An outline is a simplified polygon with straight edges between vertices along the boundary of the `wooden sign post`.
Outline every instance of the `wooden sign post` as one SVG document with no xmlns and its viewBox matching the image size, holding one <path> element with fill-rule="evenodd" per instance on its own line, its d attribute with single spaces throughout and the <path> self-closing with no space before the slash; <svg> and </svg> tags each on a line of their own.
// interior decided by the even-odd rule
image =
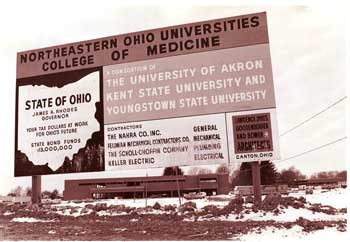
<svg viewBox="0 0 350 242">
<path fill-rule="evenodd" d="M 259 161 L 253 161 L 255 162 L 251 162 L 252 170 L 253 189 L 254 193 L 254 203 L 258 205 L 260 209 L 262 200 L 261 193 L 261 182 L 260 169 L 260 165 Z"/>
<path fill-rule="evenodd" d="M 33 176 L 32 177 L 32 193 L 31 200 L 32 204 L 40 204 L 41 202 L 41 176 L 39 175 L 35 175 Z"/>
</svg>

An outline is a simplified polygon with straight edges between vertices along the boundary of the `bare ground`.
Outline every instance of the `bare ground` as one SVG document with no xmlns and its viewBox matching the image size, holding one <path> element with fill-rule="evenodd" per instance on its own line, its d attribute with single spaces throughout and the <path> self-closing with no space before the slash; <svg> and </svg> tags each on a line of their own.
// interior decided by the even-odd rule
<svg viewBox="0 0 350 242">
<path fill-rule="evenodd" d="M 243 217 L 243 213 L 257 213 L 257 208 L 245 206 L 243 199 L 238 198 L 231 200 L 224 208 L 219 208 L 213 205 L 207 206 L 202 209 L 196 209 L 195 203 L 187 202 L 178 208 L 156 204 L 152 207 L 141 208 L 137 209 L 119 205 L 115 206 L 107 206 L 106 204 L 86 205 L 77 217 L 71 215 L 76 213 L 76 206 L 57 207 L 50 205 L 43 205 L 37 206 L 0 203 L 0 239 L 5 240 L 80 240 L 84 241 L 99 240 L 226 240 L 239 237 L 252 231 L 258 232 L 264 228 L 289 229 L 296 225 L 300 225 L 305 233 L 330 227 L 335 227 L 340 233 L 346 231 L 346 219 L 331 221 L 313 221 L 300 217 L 296 221 L 284 222 L 277 222 L 273 220 L 258 221 L 248 220 L 240 221 L 222 220 L 218 219 L 205 221 L 198 221 L 205 216 L 215 218 L 227 217 L 233 214 L 238 217 Z M 278 203 L 275 203 L 275 198 L 265 199 L 262 208 L 278 215 L 283 208 L 293 207 L 299 209 L 306 207 L 314 213 L 339 214 L 346 214 L 346 209 L 336 209 L 332 207 L 318 204 L 309 205 L 304 198 L 288 198 L 278 198 Z M 17 222 L 14 218 L 33 218 L 46 222 Z M 63 215 L 58 213 L 59 209 L 70 211 L 70 215 Z M 143 213 L 148 211 L 158 211 L 159 214 Z M 113 212 L 123 212 L 112 217 Z M 110 215 L 101 215 L 100 211 Z M 275 209 L 278 204 L 280 209 Z"/>
<path fill-rule="evenodd" d="M 226 240 L 241 234 L 245 234 L 254 229 L 258 228 L 262 229 L 266 227 L 289 228 L 297 224 L 301 225 L 299 221 L 283 223 L 272 221 L 244 221 L 240 222 L 218 221 L 183 221 L 183 217 L 178 215 L 166 215 L 133 215 L 109 216 L 87 215 L 76 218 L 75 217 L 61 216 L 56 217 L 55 222 L 36 222 L 32 223 L 20 222 L 12 222 L 11 217 L 5 218 L 2 217 L 0 221 L 0 238 L 7 240 Z M 346 221 L 328 221 L 322 223 L 328 227 L 334 227 L 341 228 L 345 226 Z"/>
</svg>

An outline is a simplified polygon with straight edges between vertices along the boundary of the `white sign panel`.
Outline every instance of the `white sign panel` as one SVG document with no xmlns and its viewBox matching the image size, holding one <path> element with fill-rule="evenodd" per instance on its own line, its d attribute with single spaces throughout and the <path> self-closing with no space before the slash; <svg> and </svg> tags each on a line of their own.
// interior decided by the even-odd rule
<svg viewBox="0 0 350 242">
<path fill-rule="evenodd" d="M 19 140 L 18 147 L 28 158 L 35 165 L 47 165 L 53 172 L 63 165 L 63 161 L 67 158 L 71 160 L 74 154 L 78 153 L 79 149 L 85 147 L 87 140 L 90 139 L 94 132 L 99 130 L 99 124 L 94 117 L 96 110 L 96 102 L 99 102 L 99 72 L 94 72 L 84 77 L 78 81 L 60 88 L 58 87 L 48 87 L 44 85 L 28 85 L 19 87 L 19 108 L 18 135 L 25 138 Z"/>
</svg>

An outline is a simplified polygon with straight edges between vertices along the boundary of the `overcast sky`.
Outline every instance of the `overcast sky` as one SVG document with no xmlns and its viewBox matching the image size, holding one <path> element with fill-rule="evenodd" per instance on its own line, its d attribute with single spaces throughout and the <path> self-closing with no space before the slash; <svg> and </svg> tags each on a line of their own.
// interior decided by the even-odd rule
<svg viewBox="0 0 350 242">
<path fill-rule="evenodd" d="M 14 178 L 14 128 L 15 108 L 16 52 L 61 44 L 150 29 L 263 11 L 267 12 L 272 64 L 276 97 L 279 132 L 281 133 L 310 117 L 346 95 L 346 80 L 345 31 L 346 27 L 344 10 L 335 4 L 323 6 L 307 5 L 264 6 L 216 5 L 187 7 L 181 4 L 147 6 L 133 5 L 127 6 L 107 1 L 102 4 L 96 2 L 87 5 L 87 1 L 60 1 L 56 3 L 45 1 L 36 4 L 32 1 L 2 1 L 0 8 L 0 63 L 2 75 L 0 93 L 1 131 L 1 145 L 0 194 L 5 194 L 12 188 L 18 185 L 25 187 L 31 185 L 31 177 Z M 285 159 L 313 148 L 333 141 L 346 135 L 346 99 L 316 118 L 280 138 L 281 157 Z M 346 170 L 346 142 L 344 140 L 319 150 L 285 161 L 276 162 L 277 169 L 282 169 L 294 166 L 307 175 L 324 170 Z M 145 175 L 146 171 L 128 172 L 98 173 L 42 176 L 42 189 L 63 188 L 64 179 L 115 176 L 124 176 Z M 160 168 L 146 172 L 156 175 L 161 173 Z"/>
</svg>

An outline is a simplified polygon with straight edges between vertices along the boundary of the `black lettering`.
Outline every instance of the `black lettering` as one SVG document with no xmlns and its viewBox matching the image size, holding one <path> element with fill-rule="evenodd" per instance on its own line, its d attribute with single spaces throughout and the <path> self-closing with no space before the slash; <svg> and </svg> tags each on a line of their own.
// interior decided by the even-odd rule
<svg viewBox="0 0 350 242">
<path fill-rule="evenodd" d="M 33 52 L 29 54 L 29 60 L 32 62 L 36 60 L 36 54 Z"/>
<path fill-rule="evenodd" d="M 27 54 L 21 54 L 20 59 L 20 63 L 22 64 L 23 63 L 27 63 Z"/>
<path fill-rule="evenodd" d="M 25 104 L 26 108 L 25 106 L 25 110 L 29 110 L 31 108 L 30 104 L 30 100 L 27 100 Z"/>
<path fill-rule="evenodd" d="M 258 27 L 259 25 L 259 17 L 257 16 L 255 16 L 251 18 L 251 27 Z"/>
<path fill-rule="evenodd" d="M 242 28 L 249 28 L 250 27 L 249 23 L 249 19 L 247 18 L 243 18 L 242 21 Z"/>
<path fill-rule="evenodd" d="M 152 45 L 154 46 L 148 46 L 147 49 L 147 56 L 157 55 L 157 45 Z"/>
<path fill-rule="evenodd" d="M 43 71 L 48 71 L 49 67 L 48 66 L 48 62 L 44 62 L 42 66 Z"/>
</svg>

